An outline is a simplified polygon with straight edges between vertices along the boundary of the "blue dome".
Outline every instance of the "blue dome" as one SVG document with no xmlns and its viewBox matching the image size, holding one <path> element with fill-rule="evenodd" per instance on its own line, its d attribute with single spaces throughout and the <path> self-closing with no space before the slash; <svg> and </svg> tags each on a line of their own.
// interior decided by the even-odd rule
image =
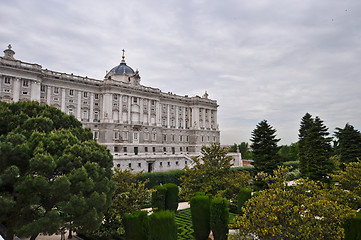
<svg viewBox="0 0 361 240">
<path fill-rule="evenodd" d="M 130 74 L 134 74 L 134 70 L 131 67 L 127 66 L 125 62 L 121 62 L 123 63 L 119 63 L 121 64 L 117 66 L 112 69 L 111 69 L 109 73 L 116 75 Z"/>
</svg>

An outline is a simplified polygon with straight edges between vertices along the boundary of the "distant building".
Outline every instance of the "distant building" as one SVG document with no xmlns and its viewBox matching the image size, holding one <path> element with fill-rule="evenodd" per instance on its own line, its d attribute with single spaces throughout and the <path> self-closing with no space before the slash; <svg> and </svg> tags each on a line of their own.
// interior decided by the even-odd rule
<svg viewBox="0 0 361 240">
<path fill-rule="evenodd" d="M 139 72 L 134 70 L 126 64 L 124 53 L 120 64 L 110 70 L 102 80 L 94 79 L 43 69 L 41 65 L 23 62 L 14 58 L 15 53 L 10 46 L 4 52 L 4 57 L 0 57 L 0 100 L 10 102 L 33 100 L 53 106 L 68 114 L 74 115 L 86 127 L 91 129 L 96 140 L 109 149 L 114 157 L 114 166 L 121 169 L 132 169 L 137 172 L 142 171 L 148 172 L 181 169 L 192 163 L 191 157 L 199 156 L 202 145 L 220 141 L 220 134 L 217 122 L 217 101 L 209 99 L 207 92 L 201 97 L 180 96 L 172 93 L 165 93 L 158 89 L 141 85 Z"/>
</svg>

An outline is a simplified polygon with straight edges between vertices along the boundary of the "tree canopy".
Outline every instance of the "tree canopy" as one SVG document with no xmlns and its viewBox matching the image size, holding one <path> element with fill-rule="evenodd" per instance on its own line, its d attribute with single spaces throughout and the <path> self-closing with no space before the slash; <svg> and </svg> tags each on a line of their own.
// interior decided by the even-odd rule
<svg viewBox="0 0 361 240">
<path fill-rule="evenodd" d="M 201 150 L 201 157 L 197 158 L 193 158 L 194 164 L 192 168 L 185 166 L 185 175 L 181 177 L 181 194 L 187 201 L 197 192 L 202 192 L 216 196 L 226 197 L 228 199 L 235 199 L 240 189 L 248 185 L 249 183 L 250 177 L 248 172 L 240 172 L 231 169 L 232 163 L 231 165 L 232 156 L 227 156 L 227 152 L 226 148 L 221 147 L 219 143 L 213 143 L 208 146 L 203 146 Z"/>
<path fill-rule="evenodd" d="M 324 125 L 322 120 L 317 116 L 313 119 L 309 113 L 306 113 L 302 119 L 299 131 L 299 147 L 300 169 L 301 173 L 303 177 L 307 177 L 313 180 L 320 180 L 326 182 L 330 180 L 329 176 L 332 172 L 334 168 L 334 165 L 330 158 L 332 154 L 332 148 L 330 143 L 332 139 L 327 135 L 329 135 L 327 127 Z"/>
<path fill-rule="evenodd" d="M 0 101 L 0 219 L 0 223 L 5 225 L 7 229 L 6 239 L 12 239 L 13 234 L 35 238 L 39 233 L 52 234 L 58 231 L 62 227 L 66 226 L 79 231 L 96 230 L 103 220 L 104 212 L 110 207 L 114 186 L 111 180 L 113 163 L 111 155 L 107 149 L 95 142 L 89 129 L 83 129 L 81 123 L 72 116 L 68 116 L 56 108 L 34 102 L 20 102 L 11 104 Z"/>
<path fill-rule="evenodd" d="M 277 146 L 277 143 L 281 140 L 276 138 L 276 131 L 273 127 L 268 124 L 267 120 L 262 120 L 256 127 L 253 131 L 251 141 L 252 141 L 253 157 L 254 172 L 256 174 L 263 171 L 270 174 L 281 164 L 280 157 L 278 154 L 280 147 Z"/>
<path fill-rule="evenodd" d="M 337 139 L 335 149 L 336 147 L 336 151 L 340 156 L 340 162 L 346 164 L 346 163 L 355 162 L 359 160 L 357 159 L 361 159 L 361 133 L 357 130 L 351 125 L 347 123 L 343 129 L 341 128 L 336 128 L 336 130 L 335 135 Z"/>
</svg>

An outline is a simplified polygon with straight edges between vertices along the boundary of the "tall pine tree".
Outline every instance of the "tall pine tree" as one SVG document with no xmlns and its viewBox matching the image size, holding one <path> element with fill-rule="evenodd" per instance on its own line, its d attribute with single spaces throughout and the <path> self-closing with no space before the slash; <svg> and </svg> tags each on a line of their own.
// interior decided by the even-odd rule
<svg viewBox="0 0 361 240">
<path fill-rule="evenodd" d="M 281 164 L 280 157 L 278 156 L 278 152 L 280 148 L 276 144 L 281 140 L 276 138 L 276 130 L 272 128 L 273 127 L 268 124 L 267 120 L 263 120 L 263 121 L 259 123 L 253 131 L 251 140 L 252 142 L 253 155 L 254 159 L 253 166 L 254 164 L 254 170 L 255 174 L 256 174 L 262 171 L 267 173 L 272 174 L 275 169 Z"/>
<path fill-rule="evenodd" d="M 361 133 L 357 130 L 351 125 L 347 123 L 343 129 L 339 128 L 336 128 L 336 130 L 335 135 L 337 139 L 336 144 L 336 150 L 337 152 L 340 156 L 340 161 L 344 164 L 357 161 L 358 158 L 361 159 Z"/>
<path fill-rule="evenodd" d="M 300 170 L 303 177 L 307 177 L 313 180 L 318 180 L 327 182 L 329 179 L 328 175 L 333 172 L 334 166 L 330 158 L 332 152 L 331 143 L 331 138 L 329 137 L 328 128 L 324 125 L 322 120 L 317 116 L 313 119 L 309 113 L 305 113 L 307 114 L 302 118 L 299 133 L 299 146 L 300 166 Z"/>
</svg>

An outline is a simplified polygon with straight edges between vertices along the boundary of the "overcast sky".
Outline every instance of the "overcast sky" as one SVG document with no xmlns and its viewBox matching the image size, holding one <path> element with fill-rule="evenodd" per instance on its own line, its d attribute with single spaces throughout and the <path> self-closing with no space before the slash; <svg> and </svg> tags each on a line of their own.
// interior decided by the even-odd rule
<svg viewBox="0 0 361 240">
<path fill-rule="evenodd" d="M 16 54 L 15 58 L 26 62 L 37 63 L 48 69 L 99 79 L 103 79 L 105 72 L 120 63 L 123 47 L 126 51 L 126 63 L 134 69 L 139 69 L 142 84 L 181 95 L 202 95 L 207 90 L 210 99 L 217 99 L 219 106 L 218 117 L 221 133 L 221 144 L 230 144 L 250 141 L 251 133 L 258 123 L 265 119 L 277 130 L 277 137 L 282 139 L 280 144 L 289 144 L 298 140 L 298 131 L 301 118 L 307 112 L 322 119 L 332 134 L 337 126 L 343 128 L 347 122 L 361 130 L 361 0 L 355 0 L 203 0 L 191 1 L 167 0 L 101 1 L 79 0 L 66 1 L 62 0 L 0 0 L 0 49 L 5 50 L 10 42 Z"/>
</svg>

